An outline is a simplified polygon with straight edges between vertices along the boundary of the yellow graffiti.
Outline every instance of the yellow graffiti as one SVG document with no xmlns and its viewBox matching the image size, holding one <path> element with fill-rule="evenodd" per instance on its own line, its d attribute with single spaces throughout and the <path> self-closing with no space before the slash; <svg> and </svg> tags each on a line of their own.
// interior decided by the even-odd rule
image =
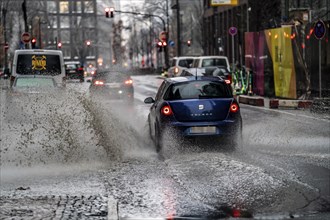
<svg viewBox="0 0 330 220">
<path fill-rule="evenodd" d="M 46 70 L 46 56 L 39 56 L 33 55 L 32 58 L 32 70 Z"/>
</svg>

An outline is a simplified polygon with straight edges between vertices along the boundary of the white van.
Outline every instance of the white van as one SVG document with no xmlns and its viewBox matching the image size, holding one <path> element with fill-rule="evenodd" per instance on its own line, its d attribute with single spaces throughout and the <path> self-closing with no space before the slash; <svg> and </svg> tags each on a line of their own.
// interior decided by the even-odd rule
<svg viewBox="0 0 330 220">
<path fill-rule="evenodd" d="M 59 85 L 63 85 L 65 78 L 65 69 L 63 56 L 62 51 L 58 50 L 53 50 L 31 49 L 26 50 L 16 50 L 14 56 L 12 68 L 12 76 L 13 80 L 16 76 L 34 75 L 49 76 L 53 76 L 55 81 Z"/>
<path fill-rule="evenodd" d="M 169 77 L 180 76 L 182 72 L 182 70 L 186 69 L 191 67 L 191 65 L 193 62 L 195 57 L 185 56 L 181 56 L 183 57 L 173 57 L 170 61 L 170 67 L 168 70 L 168 75 Z"/>
<path fill-rule="evenodd" d="M 200 56 L 195 58 L 193 63 L 192 66 L 192 67 L 196 68 L 211 67 L 219 66 L 223 66 L 227 67 L 228 71 L 230 71 L 230 65 L 227 57 L 225 56 Z"/>
</svg>

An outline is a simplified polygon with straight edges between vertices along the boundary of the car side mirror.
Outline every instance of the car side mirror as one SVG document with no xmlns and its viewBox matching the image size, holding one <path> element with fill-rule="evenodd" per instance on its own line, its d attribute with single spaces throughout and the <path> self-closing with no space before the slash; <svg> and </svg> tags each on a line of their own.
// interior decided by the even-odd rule
<svg viewBox="0 0 330 220">
<path fill-rule="evenodd" d="M 144 102 L 144 103 L 149 104 L 151 104 L 155 102 L 155 100 L 151 97 L 149 97 L 145 99 Z"/>
</svg>

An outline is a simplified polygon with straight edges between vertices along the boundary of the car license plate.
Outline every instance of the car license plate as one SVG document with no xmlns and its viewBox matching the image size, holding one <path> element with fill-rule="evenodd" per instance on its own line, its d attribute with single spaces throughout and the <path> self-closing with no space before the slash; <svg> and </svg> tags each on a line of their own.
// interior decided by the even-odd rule
<svg viewBox="0 0 330 220">
<path fill-rule="evenodd" d="M 118 83 L 107 83 L 106 85 L 110 88 L 120 88 L 120 84 Z"/>
<path fill-rule="evenodd" d="M 190 129 L 190 133 L 195 134 L 202 133 L 206 133 L 215 134 L 216 132 L 216 127 L 214 126 L 203 126 L 201 127 L 191 127 Z"/>
</svg>

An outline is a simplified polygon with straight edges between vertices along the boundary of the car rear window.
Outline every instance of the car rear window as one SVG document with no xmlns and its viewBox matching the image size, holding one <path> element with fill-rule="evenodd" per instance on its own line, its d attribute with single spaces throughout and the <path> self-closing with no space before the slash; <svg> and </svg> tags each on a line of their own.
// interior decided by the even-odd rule
<svg viewBox="0 0 330 220">
<path fill-rule="evenodd" d="M 217 66 L 227 66 L 227 62 L 226 59 L 216 58 L 210 58 L 208 59 L 203 59 L 202 62 L 202 67 Z"/>
<path fill-rule="evenodd" d="M 18 87 L 51 87 L 55 87 L 55 84 L 53 79 L 49 78 L 17 78 L 16 81 L 15 86 Z"/>
<path fill-rule="evenodd" d="M 208 81 L 190 81 L 188 82 L 184 82 L 171 85 L 168 89 L 164 97 L 164 100 L 170 100 L 191 99 L 214 98 L 231 98 L 232 94 L 227 84 L 223 83 L 224 82 Z"/>
<path fill-rule="evenodd" d="M 74 70 L 78 68 L 78 64 L 66 64 L 65 66 L 67 70 Z"/>
<path fill-rule="evenodd" d="M 193 59 L 182 59 L 184 60 L 180 60 L 178 64 L 178 66 L 185 67 L 189 68 L 190 66 L 191 63 L 192 65 Z"/>
<path fill-rule="evenodd" d="M 107 82 L 123 82 L 130 77 L 126 74 L 117 72 L 100 72 L 102 73 L 98 73 L 96 77 L 94 78 L 100 80 L 105 80 Z"/>
<path fill-rule="evenodd" d="M 42 54 L 20 54 L 17 58 L 17 66 L 16 70 L 17 74 L 26 75 L 57 75 L 61 74 L 61 67 L 60 56 L 56 55 Z"/>
</svg>

